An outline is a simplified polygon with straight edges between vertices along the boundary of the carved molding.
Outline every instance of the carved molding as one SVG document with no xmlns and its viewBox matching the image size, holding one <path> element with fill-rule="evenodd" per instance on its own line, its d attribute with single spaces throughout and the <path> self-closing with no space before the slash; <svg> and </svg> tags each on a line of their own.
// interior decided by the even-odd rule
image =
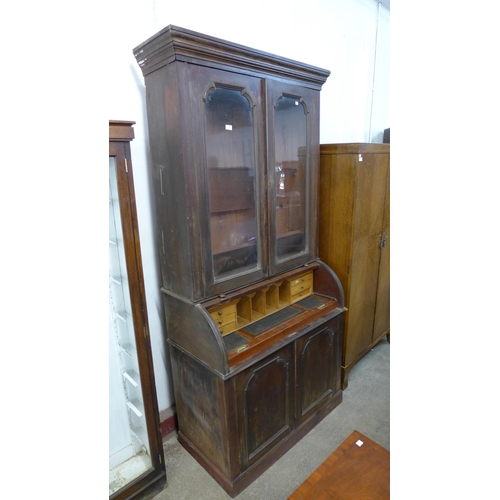
<svg viewBox="0 0 500 500">
<path fill-rule="evenodd" d="M 307 86 L 319 90 L 330 74 L 330 71 L 303 63 L 199 33 L 175 26 L 170 25 L 151 37 L 133 50 L 134 55 L 144 75 L 151 73 L 174 61 L 188 62 L 223 69 L 230 67 L 237 67 L 240 73 L 246 70 L 252 73 L 261 73 L 264 78 L 271 75 L 282 78 L 289 78 L 301 82 Z"/>
</svg>

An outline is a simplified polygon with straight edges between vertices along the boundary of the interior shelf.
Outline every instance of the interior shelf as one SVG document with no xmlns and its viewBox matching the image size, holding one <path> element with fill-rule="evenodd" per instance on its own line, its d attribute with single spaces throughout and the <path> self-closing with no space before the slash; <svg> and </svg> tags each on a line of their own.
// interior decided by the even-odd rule
<svg viewBox="0 0 500 500">
<path fill-rule="evenodd" d="M 124 371 L 123 373 L 123 377 L 128 381 L 135 387 L 138 387 L 140 378 L 137 372 L 131 370 L 129 371 Z"/>
<path fill-rule="evenodd" d="M 127 405 L 138 417 L 142 417 L 144 414 L 144 410 L 142 405 L 140 401 L 136 399 L 132 401 L 127 401 Z"/>
</svg>

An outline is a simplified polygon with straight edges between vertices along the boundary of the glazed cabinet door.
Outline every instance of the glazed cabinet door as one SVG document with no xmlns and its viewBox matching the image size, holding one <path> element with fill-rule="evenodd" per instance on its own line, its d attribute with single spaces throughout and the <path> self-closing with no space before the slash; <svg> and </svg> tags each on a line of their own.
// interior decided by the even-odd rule
<svg viewBox="0 0 500 500">
<path fill-rule="evenodd" d="M 190 116 L 197 118 L 190 122 L 189 136 L 194 138 L 188 149 L 193 156 L 188 160 L 194 167 L 189 181 L 195 188 L 192 199 L 194 210 L 193 216 L 201 222 L 192 233 L 197 237 L 194 246 L 201 264 L 200 274 L 203 278 L 204 296 L 213 295 L 263 279 L 267 272 L 267 243 L 264 232 L 265 228 L 263 139 L 262 94 L 260 79 L 194 65 L 184 64 L 179 66 L 178 71 L 187 73 L 180 78 L 189 82 L 189 89 L 181 92 L 191 110 Z"/>
<path fill-rule="evenodd" d="M 244 470 L 265 454 L 292 431 L 294 424 L 293 416 L 294 400 L 294 392 L 293 345 L 288 345 L 265 359 L 249 368 L 237 376 L 236 385 L 241 469 Z"/>
<path fill-rule="evenodd" d="M 336 394 L 340 389 L 340 374 L 342 345 L 341 340 L 341 334 L 343 323 L 341 318 L 335 318 L 296 341 L 297 393 L 297 421 L 299 425 Z"/>
<path fill-rule="evenodd" d="M 312 196 L 318 189 L 319 135 L 319 92 L 295 85 L 289 85 L 276 81 L 267 81 L 268 129 L 268 183 L 270 239 L 270 264 L 272 273 L 282 272 L 305 263 L 317 257 L 317 196 Z"/>
</svg>

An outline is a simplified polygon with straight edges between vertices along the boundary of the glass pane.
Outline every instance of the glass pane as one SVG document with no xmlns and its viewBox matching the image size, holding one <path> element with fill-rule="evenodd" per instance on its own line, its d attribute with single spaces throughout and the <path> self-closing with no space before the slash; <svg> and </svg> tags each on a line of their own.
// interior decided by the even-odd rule
<svg viewBox="0 0 500 500">
<path fill-rule="evenodd" d="M 283 259 L 305 251 L 305 226 L 307 201 L 306 196 L 306 165 L 305 161 L 306 147 L 306 116 L 304 107 L 299 98 L 284 96 L 277 101 L 275 108 L 275 187 L 277 246 L 276 251 L 278 258 Z"/>
<path fill-rule="evenodd" d="M 152 468 L 139 371 L 129 288 L 125 256 L 123 234 L 120 213 L 115 164 L 115 158 L 109 158 L 109 165 L 109 348 L 109 495 L 119 490 L 141 474 Z"/>
<path fill-rule="evenodd" d="M 211 241 L 214 273 L 215 277 L 224 277 L 255 269 L 260 259 L 258 253 L 256 205 L 254 128 L 252 108 L 247 97 L 238 90 L 222 88 L 215 88 L 208 94 L 205 104 L 205 132 L 208 173 Z"/>
</svg>

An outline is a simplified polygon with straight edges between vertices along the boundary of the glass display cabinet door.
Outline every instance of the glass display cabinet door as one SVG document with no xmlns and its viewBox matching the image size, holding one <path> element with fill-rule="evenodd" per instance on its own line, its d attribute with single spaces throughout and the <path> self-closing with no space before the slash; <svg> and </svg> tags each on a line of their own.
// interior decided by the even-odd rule
<svg viewBox="0 0 500 500">
<path fill-rule="evenodd" d="M 250 274 L 262 268 L 261 242 L 260 238 L 259 173 L 256 160 L 260 156 L 257 150 L 256 127 L 254 113 L 254 97 L 243 87 L 215 84 L 209 88 L 204 97 L 205 140 L 210 226 L 211 254 L 211 266 L 215 283 Z"/>
<path fill-rule="evenodd" d="M 155 481 L 157 488 L 162 489 L 159 479 L 166 478 L 163 462 L 163 450 L 159 430 L 159 422 L 145 305 L 139 242 L 134 200 L 131 165 L 126 156 L 130 152 L 128 144 L 122 142 L 110 143 L 109 172 L 109 493 L 110 499 L 128 499 Z"/>
<path fill-rule="evenodd" d="M 140 375 L 129 288 L 129 282 L 125 257 L 125 249 L 116 176 L 116 158 L 109 158 L 110 201 L 109 218 L 109 347 L 109 391 L 110 397 L 109 428 L 110 478 L 109 491 L 110 495 L 122 488 L 142 474 L 152 468 L 151 454 L 148 437 Z"/>
<path fill-rule="evenodd" d="M 276 254 L 279 261 L 299 253 L 303 253 L 306 248 L 306 225 L 305 216 L 307 203 L 306 186 L 306 165 L 305 156 L 307 140 L 306 119 L 306 114 L 303 102 L 297 97 L 282 95 L 275 105 L 275 151 L 274 174 L 274 189 L 276 216 Z"/>
<path fill-rule="evenodd" d="M 287 89 L 291 92 L 278 91 L 275 85 L 272 95 L 271 130 L 270 144 L 269 173 L 272 177 L 270 190 L 271 246 L 272 265 L 275 271 L 282 271 L 306 262 L 315 257 L 314 230 L 317 223 L 313 215 L 315 200 L 311 199 L 313 158 L 311 144 L 311 125 L 309 118 L 314 101 L 310 91 L 298 87 Z"/>
</svg>

